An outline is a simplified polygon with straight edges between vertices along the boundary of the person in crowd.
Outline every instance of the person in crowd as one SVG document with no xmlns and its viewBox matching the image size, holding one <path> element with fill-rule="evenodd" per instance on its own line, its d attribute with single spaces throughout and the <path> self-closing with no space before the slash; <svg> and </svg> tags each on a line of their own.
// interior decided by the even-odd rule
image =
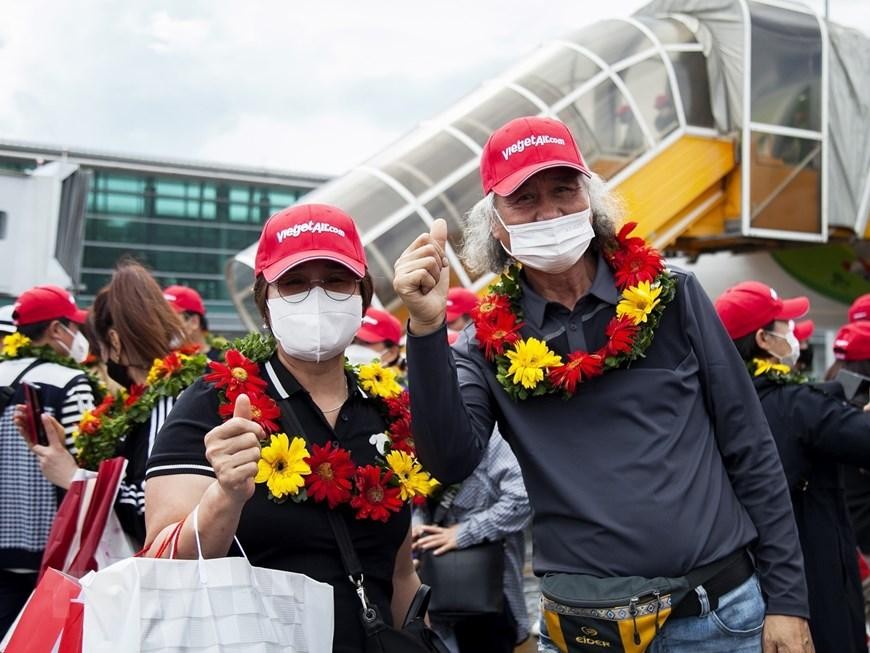
<svg viewBox="0 0 870 653">
<path fill-rule="evenodd" d="M 807 319 L 794 324 L 794 334 L 799 344 L 799 356 L 795 367 L 796 371 L 807 374 L 811 373 L 813 369 L 813 357 L 814 351 L 810 341 L 815 329 L 815 325 L 813 320 Z"/>
<path fill-rule="evenodd" d="M 866 321 L 870 321 L 870 293 L 867 293 L 856 298 L 851 305 L 848 314 L 848 318 L 849 322 Z"/>
<path fill-rule="evenodd" d="M 225 365 L 212 364 L 213 373 L 191 386 L 180 399 L 160 433 L 148 467 L 147 502 L 148 537 L 152 553 L 179 525 L 176 558 L 195 558 L 197 554 L 191 514 L 196 508 L 203 553 L 206 557 L 226 556 L 236 535 L 253 565 L 301 573 L 333 586 L 335 612 L 334 652 L 361 652 L 365 647 L 356 586 L 348 580 L 330 523 L 330 512 L 345 522 L 363 570 L 366 595 L 385 620 L 400 625 L 419 586 L 411 555 L 410 498 L 429 491 L 432 482 L 420 469 L 406 436 L 396 423 L 388 423 L 385 401 L 407 421 L 400 386 L 377 375 L 367 377 L 345 368 L 345 355 L 372 300 L 373 286 L 360 236 L 352 217 L 333 206 L 314 204 L 294 206 L 272 215 L 263 228 L 255 260 L 254 300 L 278 345 L 253 347 L 252 351 L 228 350 Z M 282 410 L 299 420 L 294 425 Z"/>
<path fill-rule="evenodd" d="M 383 367 L 395 367 L 401 370 L 404 366 L 401 355 L 400 344 L 402 337 L 402 327 L 400 321 L 387 311 L 375 308 L 370 306 L 366 311 L 360 326 L 352 343 L 345 351 L 348 360 L 353 364 L 364 364 L 377 360 Z"/>
<path fill-rule="evenodd" d="M 870 465 L 870 415 L 845 402 L 838 384 L 810 384 L 793 369 L 799 355 L 798 339 L 793 332 L 793 320 L 806 314 L 810 306 L 807 298 L 781 299 L 771 287 L 756 281 L 746 281 L 726 290 L 715 302 L 716 309 L 747 368 L 774 436 L 787 479 L 804 557 L 810 610 L 810 628 L 816 653 L 857 653 L 866 651 L 862 588 L 858 570 L 855 536 L 847 513 L 841 465 Z"/>
<path fill-rule="evenodd" d="M 44 548 L 58 504 L 59 488 L 66 488 L 75 470 L 75 464 L 56 463 L 51 451 L 62 450 L 70 462 L 71 435 L 83 413 L 93 407 L 96 389 L 79 364 L 88 356 L 87 342 L 79 331 L 87 312 L 78 309 L 71 295 L 57 286 L 38 286 L 25 291 L 14 305 L 13 318 L 18 332 L 5 336 L 0 361 L 0 386 L 9 387 L 15 393 L 5 398 L 0 419 L 0 633 L 5 633 L 34 588 Z M 59 435 L 51 430 L 47 447 L 23 438 L 13 419 L 17 404 L 22 411 L 25 398 L 22 382 L 38 387 L 44 413 L 56 416 L 61 427 Z"/>
<path fill-rule="evenodd" d="M 439 618 L 436 614 L 429 614 L 433 627 L 442 637 L 454 653 L 476 653 L 482 651 L 509 653 L 529 635 L 529 621 L 523 591 L 523 575 L 525 548 L 523 531 L 532 516 L 516 457 L 497 431 L 490 438 L 484 458 L 472 474 L 460 484 L 445 488 L 416 510 L 413 548 L 419 552 L 430 550 L 437 555 L 487 542 L 504 540 L 504 608 L 501 614 L 485 614 L 456 619 Z"/>
<path fill-rule="evenodd" d="M 563 572 L 605 577 L 710 576 L 676 605 L 659 632 L 669 651 L 759 651 L 812 651 L 801 552 L 782 465 L 754 388 L 709 299 L 692 274 L 665 268 L 659 254 L 631 235 L 631 224 L 616 233 L 614 204 L 601 180 L 589 171 L 566 124 L 553 119 L 529 116 L 510 121 L 492 134 L 480 157 L 484 197 L 467 215 L 463 255 L 471 267 L 503 274 L 475 312 L 475 327 L 466 329 L 450 351 L 444 334 L 449 271 L 445 252 L 446 222 L 437 220 L 406 249 L 395 264 L 394 288 L 409 312 L 407 348 L 410 387 L 432 387 L 439 391 L 411 393 L 412 430 L 422 462 L 444 484 L 460 482 L 480 463 L 495 421 L 519 460 L 533 512 L 534 573 Z M 540 651 L 566 650 L 546 619 L 539 643 Z"/>
<path fill-rule="evenodd" d="M 180 285 L 172 285 L 165 288 L 163 292 L 164 297 L 173 309 L 179 314 L 183 321 L 185 337 L 188 342 L 197 346 L 199 353 L 205 354 L 209 359 L 218 361 L 222 360 L 222 353 L 220 349 L 213 347 L 209 339 L 209 330 L 205 306 L 200 295 L 195 289 Z"/>
<path fill-rule="evenodd" d="M 184 344 L 184 332 L 181 321 L 165 300 L 159 285 L 150 273 L 138 263 L 126 260 L 118 264 L 110 282 L 96 294 L 89 318 L 110 377 L 124 389 L 124 395 L 104 403 L 83 417 L 77 429 L 87 435 L 78 441 L 77 457 L 87 468 L 96 469 L 101 459 L 124 456 L 128 462 L 115 507 L 121 526 L 136 548 L 141 547 L 145 541 L 144 491 L 145 465 L 157 434 L 185 383 L 201 375 L 205 367 L 205 357 L 182 354 L 175 350 Z M 66 470 L 76 467 L 76 462 L 66 450 L 54 447 L 50 456 L 53 465 Z M 61 427 L 54 419 L 47 418 L 49 429 L 56 431 Z M 63 479 L 48 478 L 58 484 L 68 478 L 65 471 Z"/>
<path fill-rule="evenodd" d="M 467 325 L 472 322 L 471 314 L 477 305 L 478 297 L 471 291 L 465 288 L 459 287 L 451 287 L 448 291 L 446 309 L 446 318 L 448 330 L 459 332 Z"/>
</svg>

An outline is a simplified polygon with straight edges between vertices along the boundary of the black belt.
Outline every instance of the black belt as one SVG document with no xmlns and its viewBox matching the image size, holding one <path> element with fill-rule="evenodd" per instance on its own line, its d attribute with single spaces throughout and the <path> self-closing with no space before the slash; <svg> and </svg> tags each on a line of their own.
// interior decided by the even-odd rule
<svg viewBox="0 0 870 653">
<path fill-rule="evenodd" d="M 670 616 L 676 618 L 695 616 L 700 616 L 705 613 L 697 593 L 694 588 L 702 585 L 706 592 L 710 611 L 717 610 L 719 598 L 736 588 L 748 579 L 755 571 L 754 563 L 746 550 L 742 549 L 725 558 L 695 570 L 687 575 L 691 589 L 689 593 L 673 608 Z"/>
</svg>

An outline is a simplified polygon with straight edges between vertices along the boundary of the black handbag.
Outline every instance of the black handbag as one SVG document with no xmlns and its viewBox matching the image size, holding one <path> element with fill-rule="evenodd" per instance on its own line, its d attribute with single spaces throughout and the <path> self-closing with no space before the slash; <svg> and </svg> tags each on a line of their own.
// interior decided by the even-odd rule
<svg viewBox="0 0 870 653">
<path fill-rule="evenodd" d="M 365 653 L 451 653 L 439 636 L 426 625 L 424 619 L 429 602 L 430 588 L 424 584 L 419 587 L 411 604 L 401 629 L 397 629 L 384 622 L 376 606 L 369 602 L 364 585 L 364 574 L 344 518 L 333 510 L 327 510 L 327 517 L 337 543 L 345 572 L 349 580 L 353 584 L 362 608 L 358 614 L 364 630 L 366 640 Z M 290 431 L 298 433 L 305 438 L 301 424 L 285 398 L 279 404 L 284 420 L 291 427 Z"/>
<path fill-rule="evenodd" d="M 458 618 L 484 614 L 501 614 L 504 607 L 504 596 L 503 583 L 505 554 L 503 540 L 488 542 L 462 549 L 453 550 L 437 556 L 429 550 L 421 555 L 418 571 L 421 581 L 432 587 L 432 597 L 428 611 L 439 616 Z"/>
</svg>

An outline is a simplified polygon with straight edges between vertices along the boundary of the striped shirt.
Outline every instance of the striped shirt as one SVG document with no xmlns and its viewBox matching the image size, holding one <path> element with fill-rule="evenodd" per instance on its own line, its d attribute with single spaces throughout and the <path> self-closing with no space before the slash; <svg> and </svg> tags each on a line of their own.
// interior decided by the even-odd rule
<svg viewBox="0 0 870 653">
<path fill-rule="evenodd" d="M 19 384 L 15 395 L 0 417 L 0 569 L 38 569 L 43 549 L 57 508 L 59 490 L 43 477 L 36 458 L 30 451 L 13 421 L 14 406 L 24 402 L 23 390 Z M 94 406 L 94 396 L 86 376 L 78 370 L 45 361 L 31 368 L 21 380 L 40 387 L 44 412 L 55 416 L 65 429 L 67 447 L 73 452 L 72 433 L 78 424 L 83 412 Z M 10 385 L 21 372 L 35 361 L 32 357 L 0 362 L 0 386 Z"/>
</svg>

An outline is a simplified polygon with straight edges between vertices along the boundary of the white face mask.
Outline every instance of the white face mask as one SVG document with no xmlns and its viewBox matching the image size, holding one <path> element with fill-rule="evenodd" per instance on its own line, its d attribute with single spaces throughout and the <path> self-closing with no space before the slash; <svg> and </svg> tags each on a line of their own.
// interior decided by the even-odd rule
<svg viewBox="0 0 870 653">
<path fill-rule="evenodd" d="M 352 341 L 362 322 L 362 298 L 358 293 L 343 301 L 334 300 L 327 295 L 321 287 L 315 285 L 303 301 L 291 303 L 280 297 L 267 299 L 272 332 L 286 354 L 300 360 L 318 362 L 331 359 L 341 354 Z"/>
<path fill-rule="evenodd" d="M 65 326 L 61 325 L 73 338 L 71 345 L 69 346 L 59 340 L 57 341 L 68 353 L 71 358 L 78 363 L 83 363 L 88 357 L 89 353 L 89 342 L 81 331 L 74 332 Z"/>
<path fill-rule="evenodd" d="M 771 331 L 766 331 L 771 335 L 785 340 L 790 345 L 790 352 L 781 357 L 772 352 L 769 352 L 773 355 L 782 363 L 790 367 L 794 367 L 798 360 L 800 355 L 800 345 L 798 340 L 791 330 L 785 335 Z"/>
<path fill-rule="evenodd" d="M 510 235 L 511 249 L 502 246 L 514 259 L 531 268 L 552 274 L 559 274 L 570 268 L 583 256 L 595 235 L 590 221 L 591 207 L 586 210 L 552 219 L 517 225 L 506 225 L 496 210 L 495 213 L 499 221 Z"/>
<path fill-rule="evenodd" d="M 351 365 L 363 365 L 371 363 L 375 361 L 382 364 L 382 357 L 381 353 L 363 345 L 357 344 L 350 344 L 345 350 L 345 356 Z"/>
</svg>

